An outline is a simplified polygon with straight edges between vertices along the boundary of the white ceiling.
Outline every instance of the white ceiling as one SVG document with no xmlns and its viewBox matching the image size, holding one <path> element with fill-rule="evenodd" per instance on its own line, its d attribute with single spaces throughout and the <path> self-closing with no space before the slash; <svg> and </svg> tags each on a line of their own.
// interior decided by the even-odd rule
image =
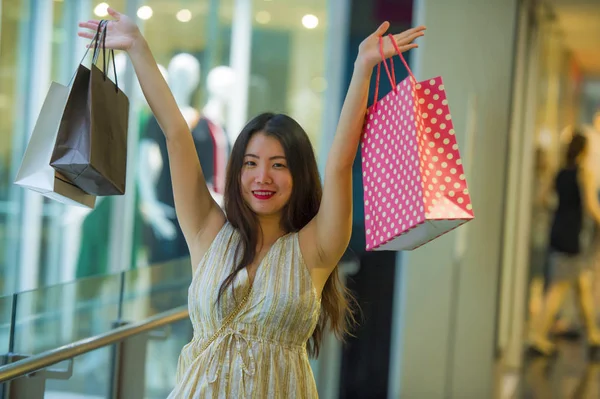
<svg viewBox="0 0 600 399">
<path fill-rule="evenodd" d="M 600 76 L 600 0 L 547 0 L 557 18 L 557 22 L 563 34 L 566 47 L 570 49 L 586 75 Z"/>
</svg>

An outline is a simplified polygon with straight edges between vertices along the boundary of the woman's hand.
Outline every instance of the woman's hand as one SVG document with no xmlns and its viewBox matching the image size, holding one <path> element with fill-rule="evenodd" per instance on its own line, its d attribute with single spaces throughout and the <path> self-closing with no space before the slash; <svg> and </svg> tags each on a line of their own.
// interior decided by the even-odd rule
<svg viewBox="0 0 600 399">
<path fill-rule="evenodd" d="M 386 21 L 372 34 L 365 39 L 360 45 L 357 60 L 357 64 L 369 70 L 382 61 L 379 45 L 379 40 L 386 32 L 389 28 L 390 24 Z M 421 26 L 404 31 L 393 36 L 401 53 L 418 47 L 414 40 L 424 35 L 425 26 Z M 386 59 L 396 54 L 396 50 L 387 35 L 383 41 L 383 52 Z"/>
<path fill-rule="evenodd" d="M 109 7 L 108 12 L 114 19 L 107 22 L 107 35 L 105 43 L 105 47 L 110 49 L 123 50 L 128 51 L 132 49 L 135 43 L 139 41 L 142 36 L 137 26 L 133 20 L 127 16 Z M 90 39 L 94 39 L 100 21 L 96 20 L 89 20 L 89 21 L 79 23 L 79 27 L 87 29 L 79 32 L 77 36 Z"/>
</svg>

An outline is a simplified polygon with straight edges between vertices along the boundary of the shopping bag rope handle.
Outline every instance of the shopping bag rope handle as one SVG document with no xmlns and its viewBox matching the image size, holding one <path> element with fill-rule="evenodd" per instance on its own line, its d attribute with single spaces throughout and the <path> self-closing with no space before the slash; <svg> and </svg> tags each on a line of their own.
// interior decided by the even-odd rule
<svg viewBox="0 0 600 399">
<path fill-rule="evenodd" d="M 112 49 L 109 51 L 108 60 L 106 54 L 106 44 L 107 30 L 109 21 L 104 20 L 100 22 L 99 28 L 103 25 L 102 33 L 100 33 L 100 37 L 95 44 L 93 59 L 92 63 L 96 63 L 100 53 L 100 47 L 102 48 L 103 70 L 103 78 L 106 82 L 107 76 L 107 69 L 109 68 L 110 60 L 112 57 L 113 71 L 115 79 L 115 88 L 118 93 L 118 81 L 115 60 L 114 54 L 114 50 Z"/>
<path fill-rule="evenodd" d="M 105 23 L 107 23 L 107 21 L 103 20 L 101 20 L 99 24 L 95 40 L 93 44 L 94 46 L 94 51 L 92 57 L 92 63 L 96 63 L 100 53 L 100 44 L 102 43 L 105 31 L 102 28 Z"/>
<path fill-rule="evenodd" d="M 374 100 L 374 106 L 375 108 L 378 101 L 379 88 L 381 69 L 381 63 L 383 63 L 394 92 L 397 92 L 397 85 L 395 77 L 394 69 L 393 58 L 390 58 L 391 74 L 387 63 L 386 58 L 383 51 L 383 37 L 379 37 L 379 49 L 382 60 L 378 65 L 376 77 L 376 84 Z M 395 49 L 397 54 L 406 68 L 410 76 L 416 84 L 417 81 L 401 52 L 397 44 L 393 35 L 389 34 L 388 36 L 390 39 Z"/>
<path fill-rule="evenodd" d="M 390 58 L 391 68 L 391 75 L 383 50 L 383 39 L 381 36 L 379 39 L 379 49 L 382 60 L 377 66 L 376 83 L 374 99 L 374 109 L 378 101 L 379 88 L 380 82 L 381 67 L 381 63 L 385 64 L 384 65 L 393 90 L 396 91 L 396 87 L 394 67 L 393 60 L 394 59 Z"/>
<path fill-rule="evenodd" d="M 79 63 L 82 64 L 93 44 L 94 46 L 94 51 L 92 57 L 92 64 L 96 63 L 99 55 L 99 43 L 102 42 L 103 54 L 103 67 L 104 81 L 107 77 L 106 69 L 107 71 L 106 47 L 105 45 L 106 41 L 108 21 L 106 20 L 101 20 L 98 25 L 97 31 L 96 32 Z M 118 93 L 118 80 L 114 52 L 112 48 L 109 53 L 109 59 L 112 58 L 113 70 L 115 78 L 115 84 L 116 90 Z M 70 86 L 76 75 L 77 69 L 72 76 L 67 86 Z M 110 64 L 110 60 L 108 60 L 108 64 Z"/>
<path fill-rule="evenodd" d="M 104 80 L 108 79 L 107 78 L 107 69 L 109 66 L 111 59 L 113 66 L 113 72 L 115 79 L 115 88 L 118 93 L 118 80 L 115 61 L 114 50 L 110 48 L 108 61 L 106 58 L 105 51 L 106 53 L 106 44 L 105 46 L 106 41 L 108 22 L 104 26 L 103 49 L 103 56 L 104 76 Z"/>
<path fill-rule="evenodd" d="M 85 52 L 82 58 L 78 64 L 82 64 L 86 57 L 93 43 L 96 43 L 98 39 L 101 32 L 100 31 L 105 20 L 101 20 L 98 25 L 97 31 L 87 47 Z M 75 77 L 77 73 L 77 70 L 75 70 L 67 86 L 71 86 Z M 95 57 L 96 51 L 96 46 L 94 46 L 94 54 L 93 58 Z"/>
</svg>

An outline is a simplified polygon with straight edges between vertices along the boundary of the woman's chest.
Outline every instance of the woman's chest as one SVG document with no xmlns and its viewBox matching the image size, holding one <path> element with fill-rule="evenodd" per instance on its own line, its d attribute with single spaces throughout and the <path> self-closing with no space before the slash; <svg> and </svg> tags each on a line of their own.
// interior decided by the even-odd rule
<svg viewBox="0 0 600 399">
<path fill-rule="evenodd" d="M 190 288 L 189 297 L 190 311 L 197 314 L 199 318 L 216 322 L 225 318 L 233 311 L 247 293 L 249 298 L 237 318 L 239 322 L 252 323 L 269 323 L 279 325 L 311 324 L 320 307 L 315 294 L 311 281 L 307 281 L 306 276 L 295 271 L 291 265 L 282 264 L 275 266 L 269 263 L 259 264 L 255 271 L 254 278 L 252 282 L 247 268 L 240 270 L 233 279 L 231 284 L 222 289 L 224 281 L 230 276 L 231 269 L 211 272 L 205 271 L 199 271 Z"/>
</svg>

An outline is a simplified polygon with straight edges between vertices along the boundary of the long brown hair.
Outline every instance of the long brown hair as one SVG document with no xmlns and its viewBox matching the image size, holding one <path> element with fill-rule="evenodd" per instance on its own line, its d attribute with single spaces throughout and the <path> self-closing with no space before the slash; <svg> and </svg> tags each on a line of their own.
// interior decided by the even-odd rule
<svg viewBox="0 0 600 399">
<path fill-rule="evenodd" d="M 313 149 L 307 134 L 299 124 L 289 116 L 281 114 L 264 113 L 251 120 L 244 128 L 236 140 L 228 164 L 224 196 L 224 206 L 228 221 L 240 233 L 240 241 L 236 250 L 235 259 L 240 259 L 238 255 L 241 250 L 241 259 L 231 274 L 224 280 L 219 290 L 218 300 L 233 282 L 237 273 L 252 263 L 256 255 L 256 248 L 260 231 L 260 226 L 256 215 L 243 199 L 241 185 L 241 173 L 246 148 L 253 135 L 259 132 L 277 139 L 283 147 L 293 182 L 291 197 L 282 211 L 281 226 L 285 233 L 298 232 L 314 218 L 319 210 L 322 193 L 322 188 L 316 160 Z M 349 326 L 353 326 L 356 322 L 351 304 L 355 305 L 356 301 L 340 279 L 337 265 L 325 284 L 321 297 L 321 314 L 317 325 L 307 346 L 308 353 L 314 357 L 318 356 L 324 330 L 328 326 L 341 341 L 349 331 Z"/>
</svg>

